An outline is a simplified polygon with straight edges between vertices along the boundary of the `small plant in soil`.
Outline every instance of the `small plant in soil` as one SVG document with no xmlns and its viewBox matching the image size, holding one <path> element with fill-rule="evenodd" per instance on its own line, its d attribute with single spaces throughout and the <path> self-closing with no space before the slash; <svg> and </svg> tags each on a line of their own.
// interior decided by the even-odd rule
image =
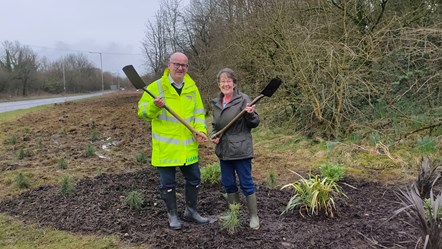
<svg viewBox="0 0 442 249">
<path fill-rule="evenodd" d="M 143 194 L 138 191 L 132 191 L 127 195 L 126 199 L 126 203 L 130 208 L 135 209 L 137 210 L 141 208 L 144 202 Z"/>
<path fill-rule="evenodd" d="M 229 209 L 227 215 L 221 219 L 220 218 L 221 228 L 222 230 L 226 230 L 229 234 L 234 234 L 238 231 L 240 224 L 239 212 L 240 208 L 240 204 L 238 203 L 232 203 L 234 204 L 229 204 Z"/>
<path fill-rule="evenodd" d="M 67 162 L 63 156 L 62 158 L 60 158 L 57 164 L 57 167 L 60 169 L 66 169 L 68 165 Z"/>
<path fill-rule="evenodd" d="M 75 187 L 73 183 L 72 182 L 71 178 L 68 176 L 63 176 L 63 177 L 60 184 L 60 192 L 65 196 L 73 194 L 75 190 Z"/>
<path fill-rule="evenodd" d="M 28 188 L 30 187 L 29 179 L 21 172 L 19 173 L 18 173 L 15 179 L 16 186 L 21 189 Z"/>
<path fill-rule="evenodd" d="M 268 173 L 266 179 L 266 183 L 268 187 L 274 189 L 272 188 L 276 188 L 279 184 L 279 182 L 275 173 L 273 169 L 271 169 Z"/>
<path fill-rule="evenodd" d="M 99 134 L 97 130 L 95 129 L 94 128 L 91 132 L 91 141 L 94 142 L 98 140 L 99 138 Z"/>
<path fill-rule="evenodd" d="M 417 242 L 416 249 L 419 245 L 423 245 L 421 248 L 433 249 L 442 248 L 442 219 L 441 215 L 442 203 L 442 193 L 435 197 L 432 191 L 430 191 L 430 196 L 427 200 L 422 199 L 416 186 L 414 184 L 411 188 L 404 191 L 399 191 L 397 195 L 401 202 L 402 208 L 395 211 L 390 219 L 403 212 L 414 222 L 410 222 L 410 224 L 416 224 L 422 235 L 422 239 Z"/>
<path fill-rule="evenodd" d="M 323 163 L 325 164 L 321 164 L 319 169 L 320 171 L 320 173 L 323 178 L 326 177 L 331 180 L 337 182 L 341 180 L 344 176 L 345 172 L 343 165 L 339 164 L 329 163 Z"/>
<path fill-rule="evenodd" d="M 96 129 L 96 122 L 94 121 L 92 121 L 91 125 L 91 129 Z"/>
<path fill-rule="evenodd" d="M 146 159 L 148 158 L 145 154 L 141 152 L 142 153 L 139 153 L 136 157 L 136 161 L 139 163 L 143 164 L 147 163 L 148 160 Z"/>
<path fill-rule="evenodd" d="M 95 150 L 92 144 L 88 144 L 86 149 L 84 153 L 84 156 L 89 158 L 90 157 L 94 156 L 95 154 Z"/>
<path fill-rule="evenodd" d="M 202 182 L 210 185 L 214 185 L 218 183 L 219 183 L 221 174 L 220 166 L 219 163 L 213 163 L 201 168 L 201 180 Z"/>
<path fill-rule="evenodd" d="M 15 145 L 17 142 L 17 136 L 15 134 L 11 134 L 13 135 L 7 140 L 7 143 L 11 145 Z"/>
<path fill-rule="evenodd" d="M 429 157 L 425 156 L 427 157 L 422 157 L 420 164 L 420 171 L 416 181 L 416 185 L 419 195 L 423 198 L 429 198 L 430 194 L 431 191 L 433 187 L 439 179 L 440 177 L 440 170 L 439 170 L 441 165 L 436 162 L 432 162 Z"/>
<path fill-rule="evenodd" d="M 290 199 L 285 209 L 282 214 L 295 209 L 298 208 L 301 215 L 305 212 L 310 215 L 317 215 L 321 212 L 323 212 L 329 217 L 334 217 L 334 210 L 336 210 L 335 202 L 335 198 L 339 196 L 347 197 L 342 191 L 338 184 L 334 181 L 325 177 L 321 179 L 321 177 L 317 175 L 309 175 L 308 179 L 304 178 L 296 172 L 293 172 L 302 178 L 301 179 L 293 183 L 288 184 L 282 187 L 282 189 L 289 187 L 294 188 L 295 194 Z"/>
<path fill-rule="evenodd" d="M 23 160 L 24 159 L 26 155 L 25 152 L 23 148 L 19 148 L 21 149 L 18 151 L 17 157 L 19 160 Z"/>
</svg>

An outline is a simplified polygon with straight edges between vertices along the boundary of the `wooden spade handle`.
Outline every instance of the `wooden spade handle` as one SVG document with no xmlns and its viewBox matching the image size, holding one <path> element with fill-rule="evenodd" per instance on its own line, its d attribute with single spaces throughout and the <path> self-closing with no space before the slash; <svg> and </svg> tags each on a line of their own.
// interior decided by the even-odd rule
<svg viewBox="0 0 442 249">
<path fill-rule="evenodd" d="M 217 132 L 211 136 L 211 139 L 213 139 L 217 137 L 221 137 L 226 130 L 231 126 L 239 119 L 245 114 L 246 110 L 244 108 L 240 113 L 235 116 L 227 125 Z M 265 96 L 263 95 L 262 94 L 257 97 L 249 104 L 250 106 L 255 104 L 256 103 L 262 98 Z"/>
</svg>

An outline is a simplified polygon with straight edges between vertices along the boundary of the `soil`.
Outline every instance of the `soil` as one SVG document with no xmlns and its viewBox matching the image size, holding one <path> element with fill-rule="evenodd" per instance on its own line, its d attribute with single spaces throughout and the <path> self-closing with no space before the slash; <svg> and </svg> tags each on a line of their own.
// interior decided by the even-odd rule
<svg viewBox="0 0 442 249">
<path fill-rule="evenodd" d="M 23 168 L 45 168 L 48 174 L 61 171 L 54 166 L 61 155 L 69 160 L 69 167 L 84 171 L 86 176 L 77 179 L 74 194 L 62 195 L 57 184 L 39 185 L 18 195 L 4 195 L 0 201 L 0 212 L 16 217 L 26 222 L 82 234 L 117 235 L 125 242 L 151 248 L 415 248 L 419 238 L 419 231 L 407 215 L 400 215 L 388 220 L 396 209 L 402 208 L 395 193 L 402 185 L 385 184 L 347 177 L 339 183 L 347 197 L 337 199 L 335 217 L 330 218 L 322 214 L 315 216 L 302 215 L 297 211 L 280 215 L 293 194 L 290 189 L 270 188 L 263 179 L 264 173 L 255 171 L 265 165 L 284 160 L 296 160 L 288 153 L 286 158 L 275 158 L 275 154 L 260 154 L 254 161 L 254 175 L 257 185 L 258 208 L 261 225 L 259 230 L 248 229 L 248 215 L 244 196 L 241 196 L 240 227 L 237 233 L 231 234 L 222 229 L 217 217 L 227 209 L 221 185 L 202 184 L 199 195 L 199 210 L 201 214 L 210 218 L 210 223 L 202 225 L 183 221 L 183 230 L 175 231 L 168 229 L 166 208 L 158 193 L 159 180 L 158 173 L 147 163 L 141 165 L 134 158 L 142 151 L 149 154 L 150 139 L 149 124 L 136 116 L 136 104 L 140 96 L 139 92 L 126 92 L 106 96 L 91 100 L 61 104 L 42 112 L 32 113 L 13 122 L 0 125 L 1 133 L 20 131 L 18 145 L 5 144 L 0 156 L 1 172 Z M 140 210 L 132 209 L 125 202 L 126 195 L 134 189 L 143 194 L 144 202 Z M 212 145 L 208 143 L 200 146 L 201 166 L 216 162 Z M 95 156 L 87 158 L 83 155 L 86 147 L 90 142 L 91 127 L 99 130 L 100 138 L 92 143 L 96 149 Z M 181 217 L 185 207 L 183 194 L 184 188 L 182 175 L 178 173 L 178 207 Z M 25 160 L 17 160 L 10 147 L 23 147 L 27 153 Z M 286 173 L 278 172 L 281 182 L 287 182 L 289 178 Z"/>
</svg>

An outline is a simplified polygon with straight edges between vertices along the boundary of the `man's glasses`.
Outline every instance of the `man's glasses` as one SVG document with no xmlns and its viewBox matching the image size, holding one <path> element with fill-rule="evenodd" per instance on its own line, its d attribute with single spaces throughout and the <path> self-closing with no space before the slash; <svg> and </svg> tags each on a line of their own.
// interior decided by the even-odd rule
<svg viewBox="0 0 442 249">
<path fill-rule="evenodd" d="M 185 69 L 189 68 L 188 67 L 188 64 L 173 63 L 171 62 L 172 65 L 177 69 L 181 67 Z"/>
</svg>

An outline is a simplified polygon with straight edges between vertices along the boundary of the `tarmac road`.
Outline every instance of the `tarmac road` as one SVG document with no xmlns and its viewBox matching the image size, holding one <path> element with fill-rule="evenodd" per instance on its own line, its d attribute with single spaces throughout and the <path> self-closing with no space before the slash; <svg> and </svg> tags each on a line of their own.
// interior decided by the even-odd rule
<svg viewBox="0 0 442 249">
<path fill-rule="evenodd" d="M 89 94 L 74 96 L 70 96 L 53 98 L 41 99 L 28 100 L 20 101 L 4 102 L 0 102 L 0 113 L 12 111 L 20 109 L 25 109 L 38 106 L 58 103 L 76 100 L 93 97 L 98 96 L 105 94 L 106 93 L 100 92 L 98 93 Z M 113 91 L 108 91 L 111 92 Z"/>
</svg>

